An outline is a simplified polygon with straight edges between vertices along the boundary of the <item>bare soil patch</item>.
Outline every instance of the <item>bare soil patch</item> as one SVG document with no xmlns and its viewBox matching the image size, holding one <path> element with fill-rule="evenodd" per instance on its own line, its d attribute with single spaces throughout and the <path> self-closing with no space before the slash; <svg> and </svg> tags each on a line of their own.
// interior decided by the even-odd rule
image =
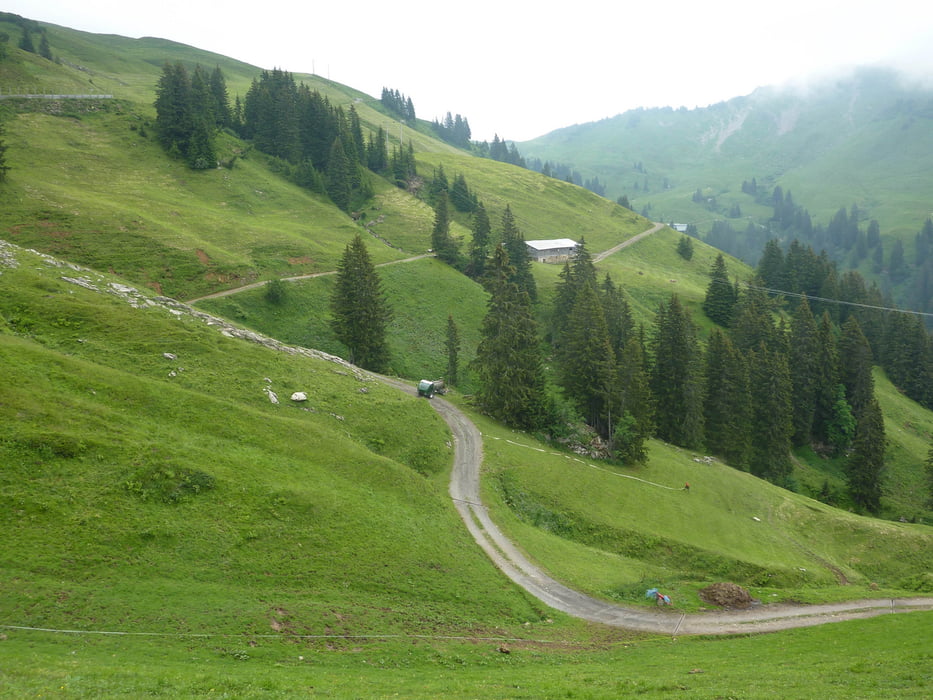
<svg viewBox="0 0 933 700">
<path fill-rule="evenodd" d="M 755 602 L 747 590 L 736 584 L 723 582 L 713 584 L 704 588 L 699 591 L 699 596 L 705 603 L 726 608 L 747 608 Z"/>
</svg>

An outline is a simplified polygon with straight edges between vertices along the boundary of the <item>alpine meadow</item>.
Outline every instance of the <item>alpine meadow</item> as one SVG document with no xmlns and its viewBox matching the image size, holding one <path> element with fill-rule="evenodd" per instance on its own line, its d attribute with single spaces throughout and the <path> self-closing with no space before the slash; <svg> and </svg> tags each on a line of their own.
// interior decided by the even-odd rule
<svg viewBox="0 0 933 700">
<path fill-rule="evenodd" d="M 736 697 L 923 698 L 933 694 L 933 351 L 929 329 L 933 235 L 928 195 L 930 95 L 867 70 L 811 99 L 762 92 L 705 110 L 644 110 L 521 143 L 472 140 L 467 114 L 425 119 L 399 85 L 374 96 L 316 75 L 258 67 L 169 40 L 92 34 L 0 11 L 0 693 L 0 697 L 501 698 Z M 871 162 L 879 163 L 878 181 L 853 174 Z M 841 103 L 851 107 L 845 129 L 833 117 Z"/>
</svg>

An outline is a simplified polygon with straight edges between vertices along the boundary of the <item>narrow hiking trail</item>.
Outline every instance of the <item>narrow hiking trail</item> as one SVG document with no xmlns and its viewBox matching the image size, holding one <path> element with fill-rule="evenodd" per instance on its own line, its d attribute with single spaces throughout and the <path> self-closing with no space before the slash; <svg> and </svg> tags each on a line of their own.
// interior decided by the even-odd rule
<svg viewBox="0 0 933 700">
<path fill-rule="evenodd" d="M 662 223 L 655 223 L 651 228 L 636 235 L 626 240 L 607 250 L 593 256 L 593 264 L 597 263 L 603 260 L 607 257 L 639 241 L 648 236 L 655 233 L 666 226 Z"/>
<path fill-rule="evenodd" d="M 664 223 L 656 223 L 650 228 L 620 243 L 613 247 L 594 256 L 593 261 L 598 262 L 615 253 L 658 231 L 664 227 Z M 188 300 L 184 303 L 193 304 L 204 300 L 220 298 L 251 290 L 260 288 L 266 284 L 269 280 L 264 280 L 212 293 Z M 278 278 L 283 281 L 290 282 L 337 274 L 335 270 Z M 374 265 L 378 268 L 391 265 L 411 262 L 435 256 L 432 252 Z"/>
<path fill-rule="evenodd" d="M 187 304 L 193 304 L 205 300 L 225 297 L 242 292 L 263 287 L 269 280 L 263 280 L 263 281 L 251 283 L 246 285 L 216 292 L 186 301 Z M 316 278 L 324 276 L 335 275 L 337 271 L 333 270 L 326 271 L 301 275 L 278 278 L 283 281 L 290 282 Z M 435 256 L 433 254 L 427 253 L 419 255 L 397 260 L 382 263 L 375 265 L 376 268 L 403 263 L 408 263 Z"/>
</svg>

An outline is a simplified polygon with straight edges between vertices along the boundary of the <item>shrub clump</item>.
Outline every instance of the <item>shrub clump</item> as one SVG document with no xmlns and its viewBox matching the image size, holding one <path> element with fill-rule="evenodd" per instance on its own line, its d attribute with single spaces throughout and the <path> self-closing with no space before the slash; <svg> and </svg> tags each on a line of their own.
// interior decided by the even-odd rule
<svg viewBox="0 0 933 700">
<path fill-rule="evenodd" d="M 170 504 L 186 501 L 191 497 L 215 489 L 216 481 L 213 476 L 202 471 L 165 465 L 158 465 L 141 470 L 125 483 L 126 490 L 145 501 L 152 501 Z"/>
</svg>

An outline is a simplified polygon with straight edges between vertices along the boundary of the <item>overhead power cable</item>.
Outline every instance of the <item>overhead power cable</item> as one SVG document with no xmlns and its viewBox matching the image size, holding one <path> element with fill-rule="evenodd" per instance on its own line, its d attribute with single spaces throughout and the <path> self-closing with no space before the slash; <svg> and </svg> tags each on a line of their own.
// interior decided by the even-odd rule
<svg viewBox="0 0 933 700">
<path fill-rule="evenodd" d="M 788 297 L 801 298 L 823 302 L 837 304 L 882 311 L 886 311 L 910 314 L 927 317 L 933 317 L 933 313 L 919 311 L 886 306 L 880 306 L 840 300 L 815 296 L 799 292 L 790 292 L 783 290 L 757 286 L 745 283 L 745 288 L 767 292 Z M 732 286 L 732 283 L 715 279 L 711 282 Z"/>
</svg>

